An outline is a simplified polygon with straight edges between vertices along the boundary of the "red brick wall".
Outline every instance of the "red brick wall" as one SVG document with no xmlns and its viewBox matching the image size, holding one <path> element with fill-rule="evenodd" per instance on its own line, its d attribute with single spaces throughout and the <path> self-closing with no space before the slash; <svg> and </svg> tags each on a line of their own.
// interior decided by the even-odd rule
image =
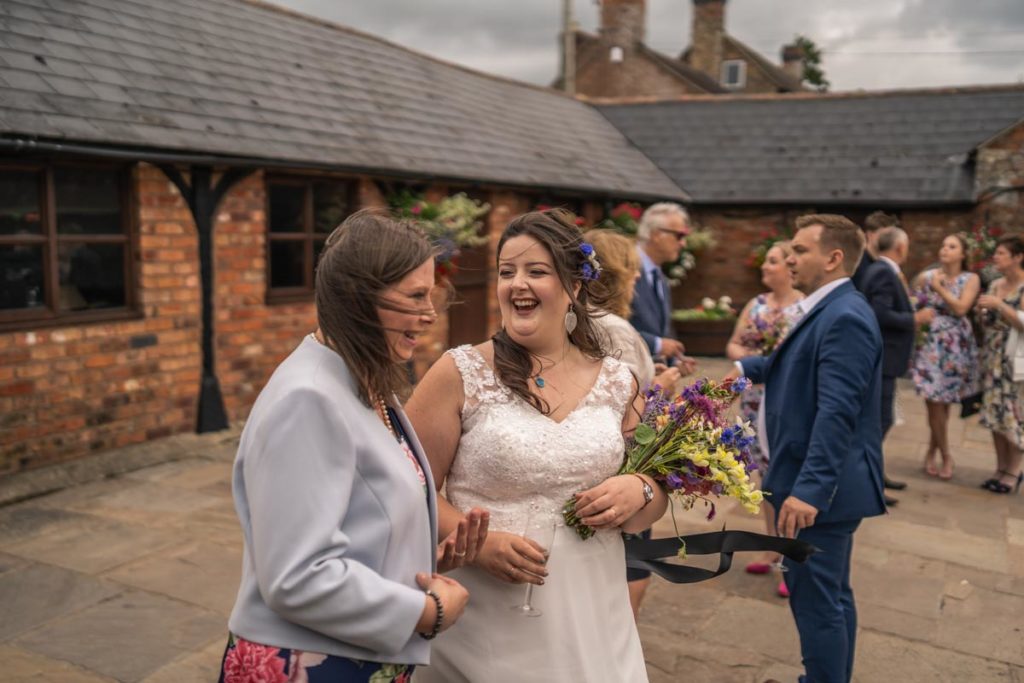
<svg viewBox="0 0 1024 683">
<path fill-rule="evenodd" d="M 74 458 L 96 450 L 127 445 L 193 428 L 200 374 L 199 339 L 199 279 L 198 244 L 191 216 L 173 185 L 155 168 L 144 166 L 135 170 L 138 197 L 139 289 L 143 319 L 0 334 L 0 462 L 0 474 Z"/>
<path fill-rule="evenodd" d="M 696 306 L 703 297 L 731 296 L 737 308 L 764 289 L 758 271 L 747 265 L 753 246 L 761 240 L 763 233 L 773 228 L 779 231 L 793 223 L 798 216 L 816 211 L 811 207 L 781 209 L 772 207 L 735 209 L 697 208 L 690 209 L 695 226 L 711 227 L 718 244 L 697 256 L 697 266 L 673 291 L 674 306 L 681 308 Z M 950 233 L 968 228 L 974 215 L 966 209 L 961 211 L 910 210 L 893 212 L 899 217 L 911 240 L 910 255 L 904 269 L 909 278 L 935 261 L 943 238 Z M 857 212 L 838 210 L 856 221 L 863 219 Z"/>
<path fill-rule="evenodd" d="M 140 319 L 0 333 L 0 475 L 74 459 L 93 452 L 194 430 L 201 373 L 200 324 L 200 272 L 197 235 L 190 211 L 176 187 L 156 168 L 142 163 L 133 171 L 137 202 Z M 245 419 L 253 401 L 277 365 L 316 324 L 313 302 L 266 305 L 266 228 L 264 175 L 257 172 L 234 186 L 225 196 L 215 215 L 214 240 L 215 364 L 229 420 Z M 488 257 L 490 331 L 501 321 L 494 298 L 494 247 L 509 218 L 534 206 L 534 198 L 507 191 L 492 191 L 489 200 L 494 208 L 487 219 L 492 246 Z M 420 374 L 447 348 L 448 318 L 443 313 L 417 352 L 416 367 Z M 384 206 L 385 197 L 370 178 L 359 178 L 358 194 L 360 206 Z M 439 185 L 430 188 L 428 194 L 437 200 L 450 189 Z"/>
</svg>

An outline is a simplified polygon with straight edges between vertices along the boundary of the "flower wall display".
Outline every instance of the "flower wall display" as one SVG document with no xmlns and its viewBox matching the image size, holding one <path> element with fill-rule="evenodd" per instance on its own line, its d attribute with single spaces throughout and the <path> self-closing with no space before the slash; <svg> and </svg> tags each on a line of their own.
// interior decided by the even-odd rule
<svg viewBox="0 0 1024 683">
<path fill-rule="evenodd" d="M 678 309 L 672 312 L 673 320 L 731 320 L 736 318 L 737 311 L 732 305 L 732 298 L 724 294 L 716 300 L 710 297 L 704 297 L 700 305 L 689 309 Z"/>
<path fill-rule="evenodd" d="M 470 198 L 464 193 L 458 193 L 444 198 L 437 202 L 428 201 L 422 195 L 408 191 L 403 191 L 389 197 L 388 203 L 399 217 L 416 221 L 439 249 L 437 260 L 437 272 L 439 277 L 451 277 L 456 271 L 456 260 L 461 249 L 479 246 L 487 243 L 488 237 L 479 234 L 483 223 L 482 219 L 490 210 L 490 205 Z"/>
</svg>

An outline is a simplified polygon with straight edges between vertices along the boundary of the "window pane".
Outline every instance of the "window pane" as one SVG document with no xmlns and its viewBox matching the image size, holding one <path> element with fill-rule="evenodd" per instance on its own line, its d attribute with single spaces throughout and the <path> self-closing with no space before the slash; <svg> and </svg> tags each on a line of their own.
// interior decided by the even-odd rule
<svg viewBox="0 0 1024 683">
<path fill-rule="evenodd" d="M 314 231 L 321 233 L 331 233 L 352 211 L 350 204 L 350 187 L 348 183 L 340 182 L 318 182 L 313 185 L 314 213 Z"/>
<path fill-rule="evenodd" d="M 102 308 L 123 307 L 126 302 L 124 271 L 125 247 L 119 244 L 61 244 L 58 249 L 60 281 L 59 309 L 63 311 L 75 311 Z"/>
<path fill-rule="evenodd" d="M 298 185 L 270 184 L 269 189 L 270 220 L 269 227 L 270 232 L 303 232 L 305 187 Z"/>
<path fill-rule="evenodd" d="M 305 285 L 303 276 L 305 265 L 304 251 L 306 242 L 300 240 L 296 241 L 270 240 L 270 284 L 271 288 L 288 287 L 301 287 Z"/>
<path fill-rule="evenodd" d="M 94 168 L 55 167 L 54 172 L 54 186 L 58 233 L 67 235 L 90 234 L 122 234 L 124 230 L 121 218 L 120 183 L 120 172 L 115 170 Z"/>
<path fill-rule="evenodd" d="M 0 246 L 0 310 L 35 308 L 44 307 L 43 246 L 17 246 Z"/>
<path fill-rule="evenodd" d="M 41 204 L 39 194 L 39 172 L 23 170 L 1 170 L 0 175 L 0 235 L 37 234 L 42 233 L 41 218 Z"/>
</svg>

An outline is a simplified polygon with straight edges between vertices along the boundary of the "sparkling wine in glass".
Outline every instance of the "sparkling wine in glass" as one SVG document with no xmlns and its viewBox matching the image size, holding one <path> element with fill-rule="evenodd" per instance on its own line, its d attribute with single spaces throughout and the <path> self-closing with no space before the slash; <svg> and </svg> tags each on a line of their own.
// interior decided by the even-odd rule
<svg viewBox="0 0 1024 683">
<path fill-rule="evenodd" d="M 556 529 L 558 525 L 557 520 L 557 515 L 545 514 L 540 511 L 532 511 L 527 519 L 522 536 L 527 540 L 531 540 L 541 547 L 546 562 L 550 555 Z M 542 611 L 532 605 L 532 596 L 535 585 L 527 582 L 523 603 L 514 605 L 510 608 L 528 617 L 538 617 L 542 615 Z"/>
</svg>

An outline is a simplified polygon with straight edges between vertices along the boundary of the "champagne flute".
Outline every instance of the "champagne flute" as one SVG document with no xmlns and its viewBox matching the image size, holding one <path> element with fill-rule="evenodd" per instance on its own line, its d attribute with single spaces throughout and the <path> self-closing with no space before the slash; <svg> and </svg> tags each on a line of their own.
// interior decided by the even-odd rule
<svg viewBox="0 0 1024 683">
<path fill-rule="evenodd" d="M 522 534 L 523 538 L 533 541 L 541 547 L 546 562 L 550 555 L 556 529 L 558 525 L 557 515 L 546 514 L 542 511 L 534 509 L 530 511 Z M 542 611 L 532 605 L 533 583 L 527 583 L 523 602 L 510 608 L 528 617 L 538 617 L 542 615 Z"/>
</svg>

